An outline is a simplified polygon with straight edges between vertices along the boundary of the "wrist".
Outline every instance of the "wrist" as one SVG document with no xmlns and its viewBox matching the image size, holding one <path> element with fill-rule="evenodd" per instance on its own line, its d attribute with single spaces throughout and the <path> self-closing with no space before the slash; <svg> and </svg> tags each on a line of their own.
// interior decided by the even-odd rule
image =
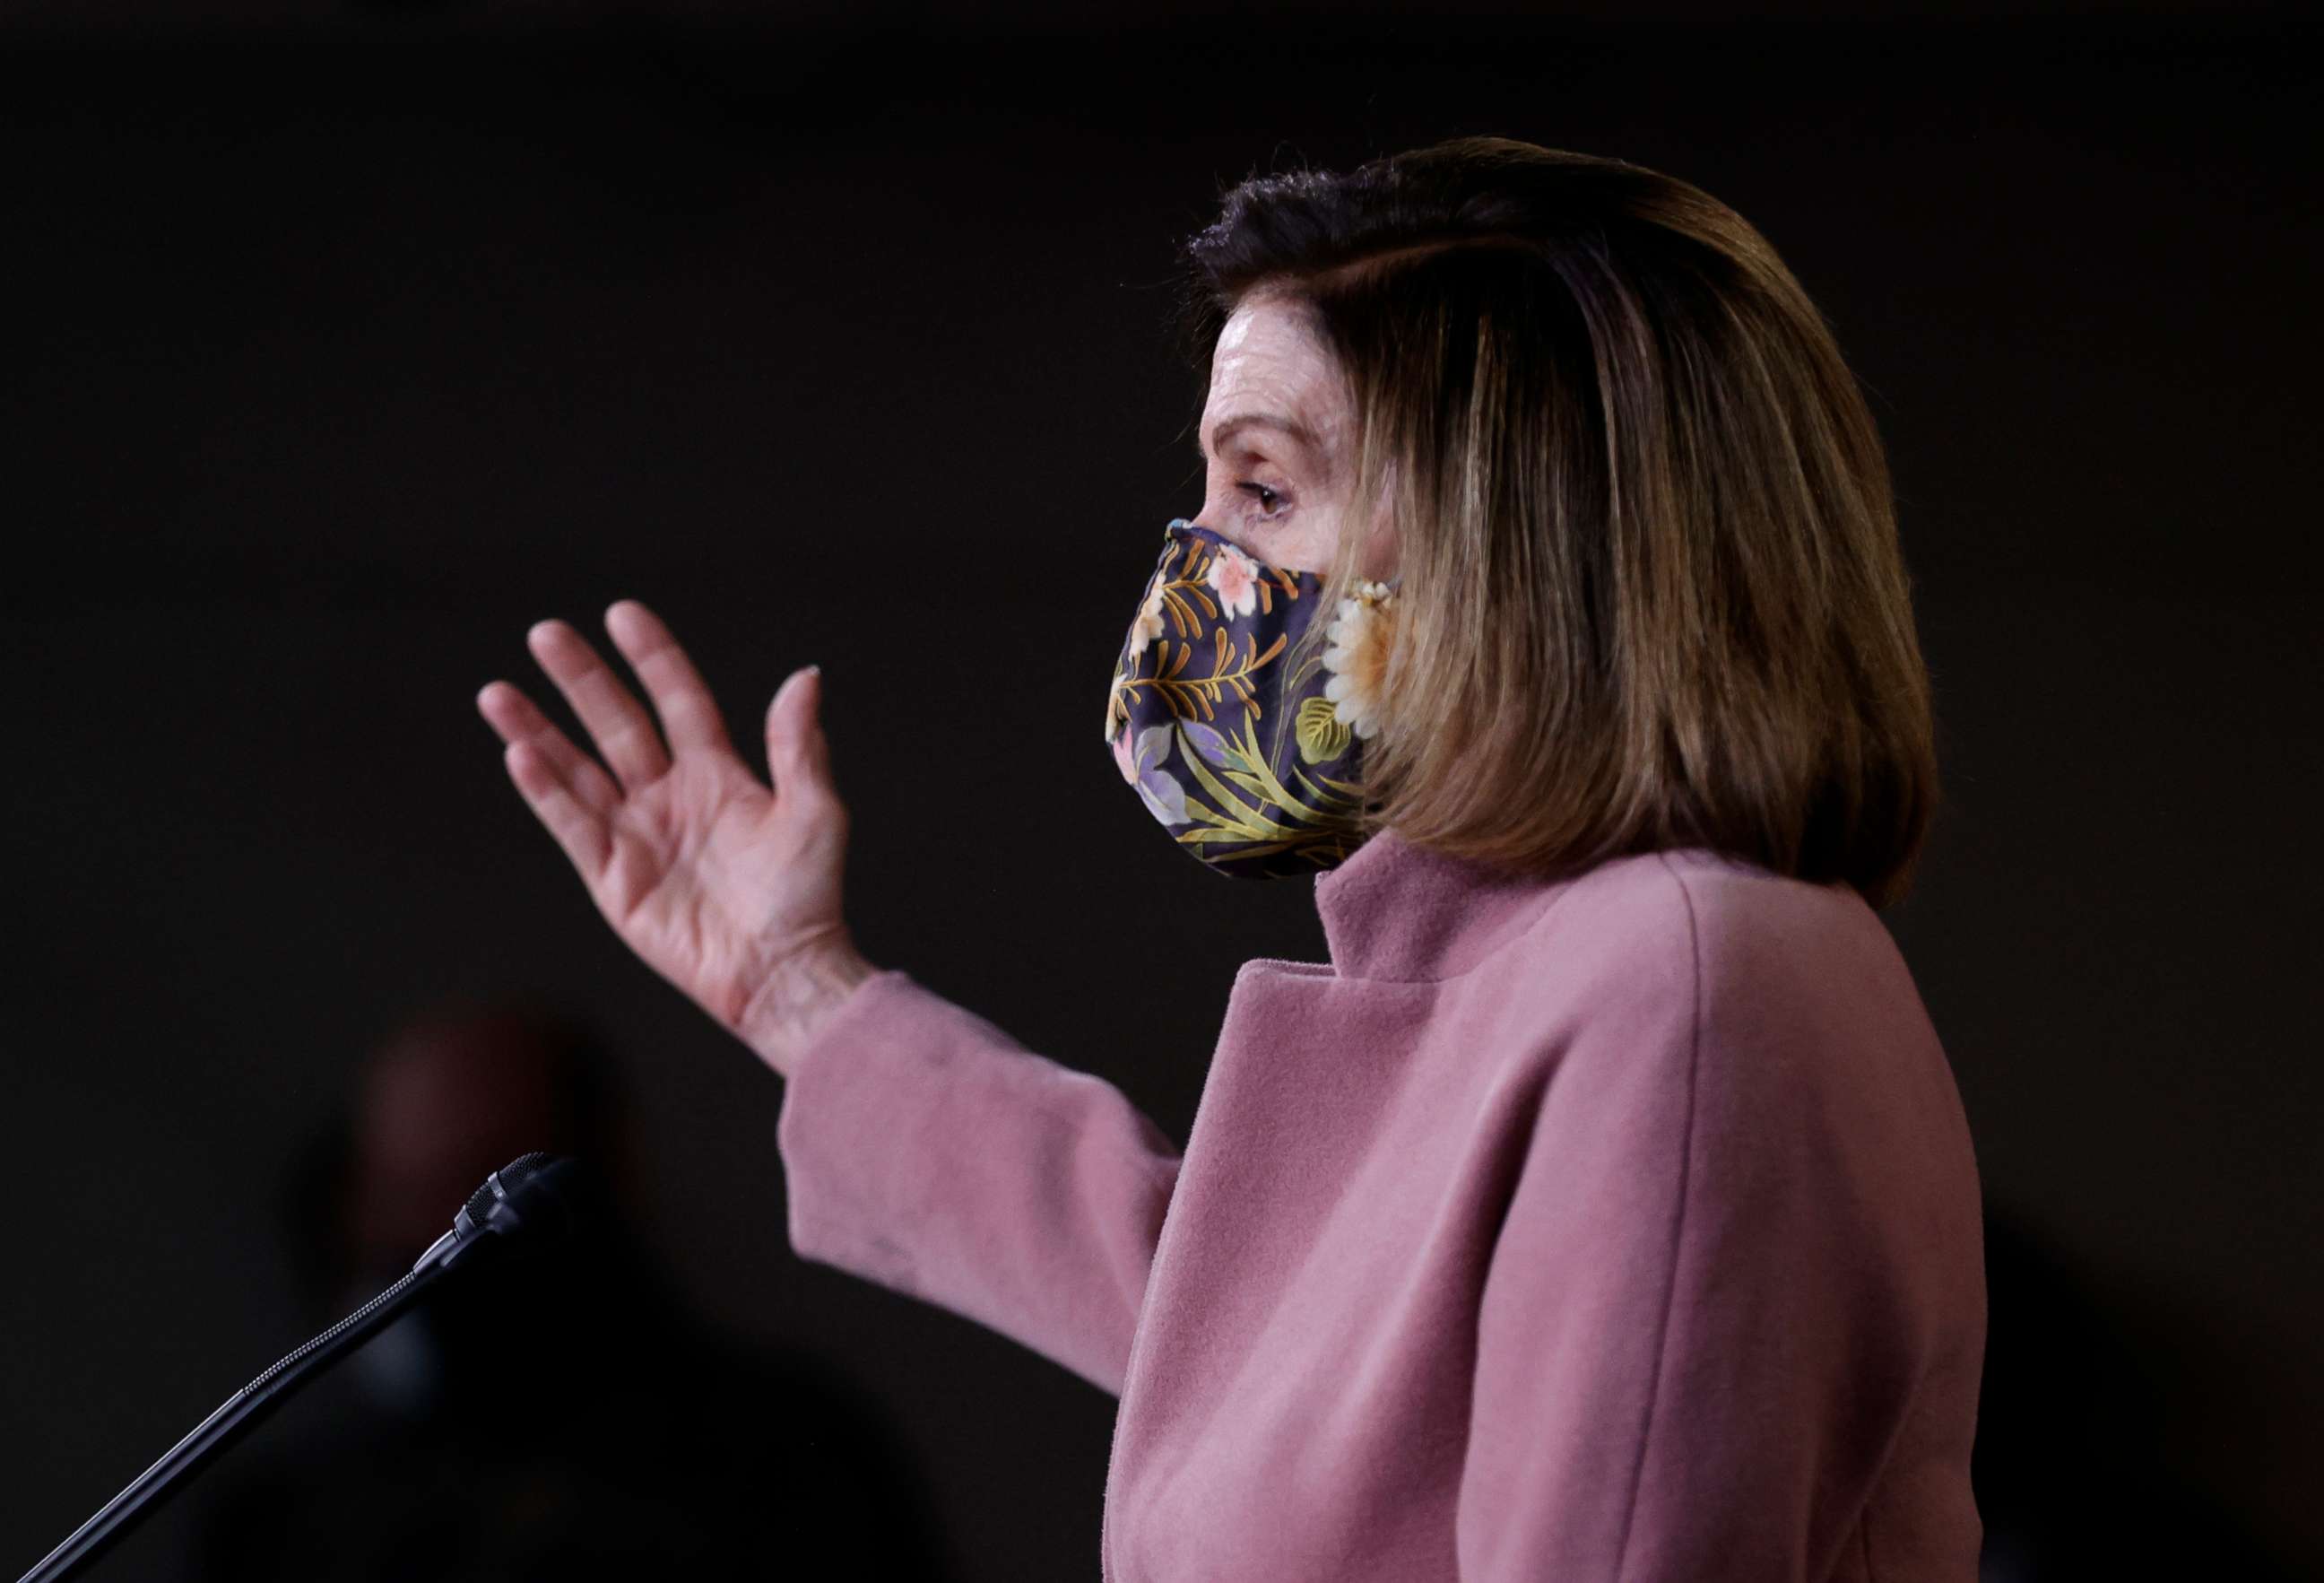
<svg viewBox="0 0 2324 1583">
<path fill-rule="evenodd" d="M 796 949 L 775 960 L 739 1017 L 733 1030 L 770 1068 L 788 1079 L 798 1055 L 857 986 L 881 971 L 856 949 L 852 940 L 840 935 Z"/>
</svg>

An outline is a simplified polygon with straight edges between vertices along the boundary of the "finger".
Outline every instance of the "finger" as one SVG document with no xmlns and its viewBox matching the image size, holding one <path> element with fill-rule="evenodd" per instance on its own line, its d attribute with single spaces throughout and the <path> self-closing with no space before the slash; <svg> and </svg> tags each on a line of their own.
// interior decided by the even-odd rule
<svg viewBox="0 0 2324 1583">
<path fill-rule="evenodd" d="M 660 619 L 641 602 L 627 599 L 615 602 L 606 612 L 606 626 L 619 649 L 648 690 L 673 754 L 705 748 L 732 752 L 732 745 L 715 700 L 693 663 Z"/>
<path fill-rule="evenodd" d="M 770 705 L 766 728 L 770 774 L 779 797 L 830 792 L 828 745 L 820 723 L 821 676 L 819 667 L 809 665 L 788 676 Z"/>
<path fill-rule="evenodd" d="M 558 774 L 549 760 L 529 742 L 512 743 L 504 751 L 504 764 L 521 793 L 592 889 L 605 867 L 612 846 L 608 821 L 583 804 Z"/>
<path fill-rule="evenodd" d="M 527 635 L 531 652 L 573 708 L 617 781 L 627 790 L 657 779 L 669 766 L 669 755 L 651 718 L 627 687 L 608 668 L 587 642 L 567 623 L 552 619 L 538 623 Z"/>
<path fill-rule="evenodd" d="M 506 744 L 525 743 L 544 756 L 565 784 L 592 812 L 607 815 L 621 801 L 621 790 L 595 759 L 585 754 L 518 689 L 505 681 L 494 680 L 480 690 L 476 700 L 479 711 Z"/>
</svg>

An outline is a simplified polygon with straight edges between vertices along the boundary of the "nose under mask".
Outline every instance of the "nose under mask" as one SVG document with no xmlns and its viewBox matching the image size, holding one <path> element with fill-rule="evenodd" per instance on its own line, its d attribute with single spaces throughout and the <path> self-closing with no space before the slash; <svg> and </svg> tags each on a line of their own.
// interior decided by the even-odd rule
<svg viewBox="0 0 2324 1583">
<path fill-rule="evenodd" d="M 1342 863 L 1362 843 L 1362 745 L 1379 729 L 1379 687 L 1398 579 L 1363 583 L 1333 612 L 1322 610 L 1322 574 L 1260 562 L 1213 531 L 1186 519 L 1173 519 L 1117 661 L 1107 700 L 1105 737 L 1121 776 L 1186 852 L 1222 874 L 1253 878 L 1312 875 Z M 1303 634 L 1320 618 L 1330 643 L 1292 670 L 1291 657 Z"/>
</svg>

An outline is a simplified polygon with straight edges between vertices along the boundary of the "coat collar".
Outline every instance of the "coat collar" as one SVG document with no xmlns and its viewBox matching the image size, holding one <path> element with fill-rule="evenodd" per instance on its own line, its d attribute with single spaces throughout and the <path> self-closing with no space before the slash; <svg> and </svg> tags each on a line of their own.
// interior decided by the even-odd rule
<svg viewBox="0 0 2324 1583">
<path fill-rule="evenodd" d="M 1366 839 L 1348 858 L 1316 877 L 1314 892 L 1333 970 L 1339 977 L 1426 983 L 1465 972 L 1536 917 L 1572 882 L 1525 874 L 1415 846 L 1390 827 Z"/>
</svg>

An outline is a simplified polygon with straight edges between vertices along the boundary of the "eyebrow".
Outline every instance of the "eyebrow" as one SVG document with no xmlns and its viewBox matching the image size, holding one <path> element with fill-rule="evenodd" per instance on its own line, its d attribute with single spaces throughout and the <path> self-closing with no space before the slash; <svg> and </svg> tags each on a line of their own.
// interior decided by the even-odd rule
<svg viewBox="0 0 2324 1583">
<path fill-rule="evenodd" d="M 1206 458 L 1215 452 L 1235 431 L 1247 427 L 1263 427 L 1277 430 L 1320 455 L 1322 448 L 1318 436 L 1309 428 L 1292 418 L 1267 412 L 1250 412 L 1224 416 L 1212 428 L 1207 452 L 1198 430 L 1195 440 L 1198 455 Z"/>
</svg>

